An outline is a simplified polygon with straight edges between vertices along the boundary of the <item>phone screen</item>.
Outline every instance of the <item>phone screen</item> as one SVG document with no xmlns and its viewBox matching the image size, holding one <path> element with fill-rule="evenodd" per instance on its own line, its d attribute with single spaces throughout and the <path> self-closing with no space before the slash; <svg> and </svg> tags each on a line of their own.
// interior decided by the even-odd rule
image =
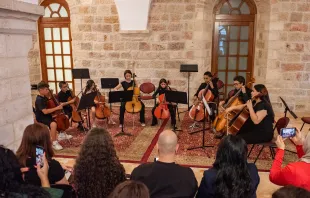
<svg viewBox="0 0 310 198">
<path fill-rule="evenodd" d="M 280 135 L 284 138 L 294 137 L 296 134 L 296 129 L 294 128 L 282 128 L 280 132 Z"/>
<path fill-rule="evenodd" d="M 44 163 L 43 164 L 43 159 L 44 149 L 40 146 L 36 146 L 36 164 L 40 164 L 41 167 L 43 167 Z"/>
</svg>

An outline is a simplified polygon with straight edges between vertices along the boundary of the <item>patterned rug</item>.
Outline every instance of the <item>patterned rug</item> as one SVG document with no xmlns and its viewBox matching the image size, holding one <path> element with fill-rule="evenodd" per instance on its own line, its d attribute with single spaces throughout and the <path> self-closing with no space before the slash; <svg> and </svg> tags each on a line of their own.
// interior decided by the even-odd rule
<svg viewBox="0 0 310 198">
<path fill-rule="evenodd" d="M 117 125 L 107 125 L 106 121 L 97 120 L 96 122 L 97 126 L 107 128 L 111 135 L 118 155 L 121 161 L 124 162 L 139 163 L 152 162 L 157 155 L 155 147 L 160 133 L 165 129 L 171 128 L 169 120 L 164 120 L 157 126 L 151 127 L 151 109 L 147 108 L 145 116 L 146 118 L 146 127 L 142 127 L 139 122 L 139 114 L 133 114 L 125 113 L 125 131 L 132 134 L 132 136 L 127 136 L 113 137 L 122 130 L 119 128 L 118 115 L 112 113 L 112 117 L 116 124 Z M 189 134 L 190 131 L 189 127 L 194 122 L 189 118 L 188 113 L 186 113 L 181 115 L 181 122 L 177 124 L 182 131 L 177 132 L 179 140 L 179 148 L 176 159 L 176 163 L 186 166 L 202 168 L 206 168 L 211 167 L 214 161 L 219 140 L 213 138 L 213 134 L 209 132 L 205 132 L 205 145 L 208 145 L 212 147 L 189 150 L 187 148 L 201 146 L 202 144 L 202 131 L 192 135 Z M 78 155 L 79 149 L 85 137 L 85 133 L 81 133 L 75 128 L 69 128 L 66 133 L 73 135 L 71 144 L 67 141 L 62 141 L 60 142 L 64 149 L 64 150 L 56 152 L 56 157 L 74 158 Z M 268 147 L 266 147 L 261 154 L 256 164 L 261 171 L 269 171 L 272 163 L 270 152 Z M 297 160 L 297 155 L 286 152 L 284 159 L 284 164 Z M 249 159 L 250 162 L 254 160 L 259 151 L 260 147 L 256 146 L 253 150 Z M 289 150 L 295 151 L 294 146 L 289 142 L 286 143 Z M 114 112 L 118 112 L 118 109 L 114 109 Z M 252 145 L 248 145 L 250 150 Z M 198 128 L 194 131 L 201 129 L 202 128 Z"/>
</svg>

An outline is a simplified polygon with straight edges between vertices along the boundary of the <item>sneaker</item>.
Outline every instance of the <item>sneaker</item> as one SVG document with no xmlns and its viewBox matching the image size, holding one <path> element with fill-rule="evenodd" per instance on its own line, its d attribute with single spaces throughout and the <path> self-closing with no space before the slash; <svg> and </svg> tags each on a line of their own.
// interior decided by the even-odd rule
<svg viewBox="0 0 310 198">
<path fill-rule="evenodd" d="M 121 125 L 120 123 L 119 128 L 122 128 L 122 124 Z"/>
<path fill-rule="evenodd" d="M 141 126 L 144 127 L 146 126 L 145 123 L 141 123 Z"/>
<path fill-rule="evenodd" d="M 156 126 L 158 124 L 156 123 L 152 123 L 151 126 Z"/>
<path fill-rule="evenodd" d="M 115 125 L 117 123 L 115 122 L 111 119 L 108 121 L 108 125 L 109 124 Z"/>
<path fill-rule="evenodd" d="M 68 135 L 64 133 L 59 133 L 58 137 L 58 141 L 67 140 L 72 138 L 72 135 Z"/>
<path fill-rule="evenodd" d="M 57 150 L 61 150 L 64 148 L 57 142 L 59 141 L 53 141 L 52 146 L 54 150 L 59 151 Z"/>
</svg>

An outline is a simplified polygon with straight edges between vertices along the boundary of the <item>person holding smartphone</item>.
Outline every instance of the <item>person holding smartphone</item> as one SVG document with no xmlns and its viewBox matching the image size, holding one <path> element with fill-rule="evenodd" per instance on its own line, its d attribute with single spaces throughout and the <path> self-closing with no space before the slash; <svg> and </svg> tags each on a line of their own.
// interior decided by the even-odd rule
<svg viewBox="0 0 310 198">
<path fill-rule="evenodd" d="M 275 158 L 271 168 L 269 177 L 271 182 L 277 185 L 285 186 L 288 185 L 292 185 L 298 187 L 304 188 L 310 191 L 310 131 L 304 139 L 299 129 L 296 128 L 296 135 L 290 138 L 296 146 L 297 154 L 300 159 L 296 162 L 290 163 L 283 168 L 281 168 L 284 155 L 285 147 L 284 141 L 286 140 L 279 135 L 276 140 L 277 150 Z"/>
</svg>

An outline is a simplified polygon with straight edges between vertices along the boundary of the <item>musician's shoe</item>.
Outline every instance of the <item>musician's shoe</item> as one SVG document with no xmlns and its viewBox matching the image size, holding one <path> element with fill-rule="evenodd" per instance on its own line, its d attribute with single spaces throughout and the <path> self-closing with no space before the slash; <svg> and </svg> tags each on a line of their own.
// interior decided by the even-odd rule
<svg viewBox="0 0 310 198">
<path fill-rule="evenodd" d="M 58 141 L 67 140 L 72 138 L 72 135 L 69 135 L 65 133 L 59 133 L 58 138 L 57 137 Z"/>
<path fill-rule="evenodd" d="M 214 136 L 215 139 L 222 139 L 224 137 L 225 133 L 216 132 Z"/>
<path fill-rule="evenodd" d="M 145 123 L 141 123 L 141 126 L 144 127 L 146 126 Z"/>
<path fill-rule="evenodd" d="M 122 124 L 121 125 L 120 123 L 119 128 L 122 128 Z"/>
<path fill-rule="evenodd" d="M 117 123 L 115 122 L 111 119 L 109 119 L 108 124 L 116 125 L 115 124 Z"/>
<path fill-rule="evenodd" d="M 152 122 L 151 126 L 155 126 L 159 123 L 154 122 Z"/>
<path fill-rule="evenodd" d="M 61 150 L 64 148 L 57 142 L 59 141 L 53 141 L 52 146 L 54 150 L 59 151 L 57 150 Z"/>
</svg>

